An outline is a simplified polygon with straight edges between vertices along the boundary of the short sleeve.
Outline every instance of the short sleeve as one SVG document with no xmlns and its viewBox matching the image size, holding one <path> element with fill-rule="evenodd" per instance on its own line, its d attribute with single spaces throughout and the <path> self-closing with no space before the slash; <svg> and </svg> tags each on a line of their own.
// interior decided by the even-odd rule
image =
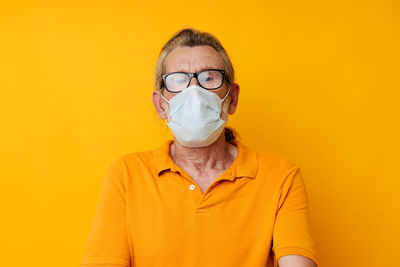
<svg viewBox="0 0 400 267">
<path fill-rule="evenodd" d="M 124 162 L 119 158 L 109 165 L 104 180 L 101 190 L 98 204 L 87 243 L 80 265 L 80 267 L 130 267 L 130 262 L 129 243 L 128 243 L 126 219 L 126 189 L 124 179 Z"/>
<path fill-rule="evenodd" d="M 315 244 L 311 234 L 311 231 L 309 221 L 309 209 L 308 198 L 303 177 L 299 167 L 298 166 L 290 170 L 281 188 L 281 193 L 273 234 L 273 244 L 272 249 L 274 253 L 274 266 L 278 266 L 277 263 L 279 258 L 286 255 L 299 255 L 304 256 L 314 261 L 319 266 Z"/>
</svg>

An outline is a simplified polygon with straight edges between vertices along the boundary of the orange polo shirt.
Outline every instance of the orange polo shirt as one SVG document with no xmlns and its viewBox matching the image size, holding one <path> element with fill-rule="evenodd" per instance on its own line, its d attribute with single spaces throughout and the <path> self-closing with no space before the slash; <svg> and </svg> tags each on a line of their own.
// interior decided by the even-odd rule
<svg viewBox="0 0 400 267">
<path fill-rule="evenodd" d="M 302 255 L 309 258 L 319 265 L 314 241 L 311 235 L 308 213 L 308 200 L 304 181 L 299 166 L 287 158 L 271 152 L 258 152 L 248 148 L 238 141 L 233 142 L 238 148 L 237 156 L 232 165 L 212 183 L 203 194 L 197 184 L 189 175 L 173 162 L 169 154 L 171 139 L 160 148 L 153 150 L 124 154 L 108 166 L 88 242 L 81 261 L 80 267 L 162 267 L 276 267 L 278 258 L 292 254 Z"/>
</svg>

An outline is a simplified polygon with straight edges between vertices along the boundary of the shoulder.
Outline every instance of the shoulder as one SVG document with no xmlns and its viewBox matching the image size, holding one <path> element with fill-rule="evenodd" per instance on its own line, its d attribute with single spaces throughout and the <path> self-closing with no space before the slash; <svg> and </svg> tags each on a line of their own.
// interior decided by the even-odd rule
<svg viewBox="0 0 400 267">
<path fill-rule="evenodd" d="M 112 164 L 115 164 L 120 166 L 122 165 L 126 168 L 150 167 L 153 165 L 154 161 L 154 149 L 148 150 L 138 151 L 126 153 L 121 155 L 114 160 Z"/>
<path fill-rule="evenodd" d="M 138 151 L 126 153 L 121 155 L 119 158 L 119 160 L 123 161 L 128 164 L 144 164 L 149 163 L 152 161 L 153 157 L 154 149 L 148 150 Z"/>
<path fill-rule="evenodd" d="M 147 150 L 130 152 L 122 154 L 115 158 L 109 163 L 108 168 L 109 171 L 118 171 L 120 172 L 124 170 L 131 169 L 136 169 L 142 166 L 148 167 L 152 166 L 153 162 L 154 154 L 155 149 L 151 149 Z"/>
<path fill-rule="evenodd" d="M 258 161 L 258 163 L 262 165 L 266 165 L 277 169 L 286 170 L 290 170 L 294 169 L 299 168 L 299 166 L 297 162 L 296 162 L 291 158 L 287 156 L 273 151 L 263 150 L 257 150 L 256 153 Z"/>
<path fill-rule="evenodd" d="M 246 148 L 247 150 L 252 152 L 255 156 L 257 161 L 257 167 L 259 175 L 268 177 L 274 180 L 278 180 L 282 183 L 289 177 L 298 172 L 299 172 L 300 168 L 299 164 L 291 158 L 287 156 L 274 151 L 268 150 L 258 149 Z M 244 147 L 242 143 L 243 148 Z"/>
<path fill-rule="evenodd" d="M 257 159 L 257 164 L 261 167 L 267 167 L 272 168 L 270 167 L 281 169 L 290 169 L 297 168 L 299 167 L 297 163 L 289 157 L 287 156 L 274 151 L 262 149 L 257 149 L 251 148 L 241 142 L 237 141 L 236 142 L 243 151 L 245 151 L 245 155 L 255 155 Z"/>
<path fill-rule="evenodd" d="M 304 184 L 303 178 L 300 165 L 295 161 L 289 157 L 273 151 L 264 151 L 256 151 L 257 156 L 259 173 L 263 176 L 268 177 L 268 180 L 273 181 L 276 187 L 280 192 L 284 193 L 289 191 L 294 185 L 298 186 Z"/>
</svg>

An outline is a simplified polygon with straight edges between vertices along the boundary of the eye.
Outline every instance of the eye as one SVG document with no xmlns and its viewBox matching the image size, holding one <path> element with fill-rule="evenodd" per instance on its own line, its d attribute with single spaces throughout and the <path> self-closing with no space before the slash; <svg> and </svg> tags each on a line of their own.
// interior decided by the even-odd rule
<svg viewBox="0 0 400 267">
<path fill-rule="evenodd" d="M 201 73 L 201 74 L 199 78 L 200 82 L 210 82 L 214 80 L 215 78 L 215 77 L 214 73 L 210 71 L 208 71 Z"/>
<path fill-rule="evenodd" d="M 179 84 L 186 83 L 186 79 L 181 78 L 179 79 L 174 80 L 174 83 Z"/>
<path fill-rule="evenodd" d="M 180 73 L 175 73 L 168 76 L 167 77 L 167 81 L 169 84 L 176 85 L 183 84 L 187 83 L 188 79 L 187 75 Z"/>
</svg>

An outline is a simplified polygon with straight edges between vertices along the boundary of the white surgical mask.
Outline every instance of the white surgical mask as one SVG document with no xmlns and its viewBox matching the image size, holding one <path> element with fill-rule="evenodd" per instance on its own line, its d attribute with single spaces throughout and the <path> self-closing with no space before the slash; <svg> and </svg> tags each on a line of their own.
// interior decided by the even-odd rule
<svg viewBox="0 0 400 267">
<path fill-rule="evenodd" d="M 168 101 L 165 97 L 161 95 L 165 101 L 169 103 L 169 122 L 166 121 L 174 136 L 182 145 L 189 147 L 202 147 L 207 146 L 215 142 L 222 132 L 227 121 L 223 120 L 220 116 L 222 103 L 228 95 L 229 90 L 222 100 L 217 94 L 216 94 L 197 85 L 192 85 L 173 97 Z"/>
</svg>

